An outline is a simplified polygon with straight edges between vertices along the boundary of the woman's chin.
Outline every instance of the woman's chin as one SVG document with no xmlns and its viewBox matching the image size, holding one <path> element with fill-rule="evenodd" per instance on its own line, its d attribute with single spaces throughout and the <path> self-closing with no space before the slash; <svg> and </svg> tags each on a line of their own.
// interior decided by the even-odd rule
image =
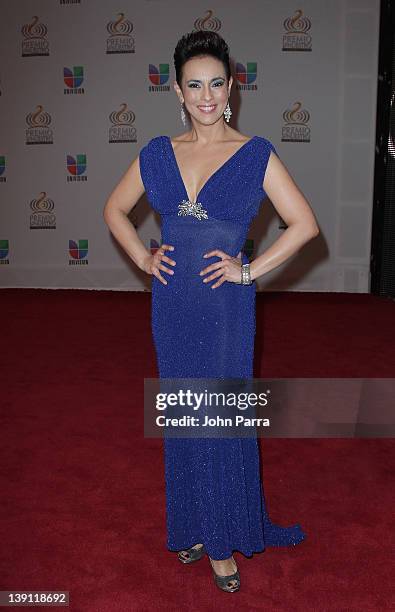
<svg viewBox="0 0 395 612">
<path fill-rule="evenodd" d="M 221 116 L 217 111 L 214 115 L 214 113 L 205 115 L 204 113 L 199 113 L 199 115 L 191 115 L 192 118 L 199 123 L 206 125 L 208 125 L 216 123 L 221 117 Z"/>
</svg>

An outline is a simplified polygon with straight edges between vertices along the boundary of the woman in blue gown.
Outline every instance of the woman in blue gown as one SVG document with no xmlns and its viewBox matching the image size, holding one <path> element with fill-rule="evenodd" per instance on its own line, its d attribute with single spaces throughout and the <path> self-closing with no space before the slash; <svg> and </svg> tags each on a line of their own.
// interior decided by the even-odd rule
<svg viewBox="0 0 395 612">
<path fill-rule="evenodd" d="M 185 109 L 190 114 L 191 130 L 172 140 L 167 134 L 153 138 L 141 149 L 138 161 L 141 182 L 151 206 L 160 214 L 162 244 L 155 254 L 149 254 L 133 234 L 134 247 L 128 246 L 131 257 L 141 268 L 152 275 L 152 328 L 160 379 L 252 379 L 255 326 L 255 278 L 278 266 L 318 232 L 312 211 L 281 163 L 271 142 L 262 136 L 245 137 L 227 125 L 230 116 L 229 95 L 232 83 L 228 46 L 217 33 L 198 31 L 183 36 L 177 45 L 174 56 L 176 72 L 175 90 L 182 105 L 181 117 L 185 120 Z M 240 589 L 240 577 L 232 551 L 249 556 L 268 547 L 296 545 L 306 537 L 299 524 L 284 528 L 273 524 L 268 516 L 259 469 L 259 453 L 257 437 L 164 437 L 165 466 L 167 545 L 183 563 L 190 563 L 208 554 L 217 587 L 230 592 Z M 277 209 L 289 225 L 282 237 L 265 253 L 250 263 L 242 250 L 252 220 L 265 196 L 264 181 Z M 123 181 L 107 207 L 115 209 L 121 198 L 131 197 Z M 108 214 L 108 224 L 120 242 L 126 244 L 126 228 L 117 227 Z M 271 159 L 271 181 L 265 179 Z M 135 167 L 127 177 L 136 177 Z"/>
</svg>

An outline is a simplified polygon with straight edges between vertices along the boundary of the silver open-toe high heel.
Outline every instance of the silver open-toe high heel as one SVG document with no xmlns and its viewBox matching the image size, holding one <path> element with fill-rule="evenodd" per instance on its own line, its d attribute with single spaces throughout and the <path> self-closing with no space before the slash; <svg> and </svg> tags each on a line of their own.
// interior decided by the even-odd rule
<svg viewBox="0 0 395 612">
<path fill-rule="evenodd" d="M 198 549 L 192 547 L 178 552 L 178 558 L 182 563 L 186 564 L 191 563 L 198 560 L 202 558 L 202 557 L 206 552 L 204 545 L 203 545 Z"/>
<path fill-rule="evenodd" d="M 240 588 L 240 577 L 238 569 L 231 575 L 222 576 L 217 574 L 214 569 L 210 556 L 209 559 L 211 564 L 214 577 L 215 584 L 222 590 L 226 592 L 237 592 Z M 237 566 L 232 554 L 232 559 L 237 568 Z"/>
</svg>

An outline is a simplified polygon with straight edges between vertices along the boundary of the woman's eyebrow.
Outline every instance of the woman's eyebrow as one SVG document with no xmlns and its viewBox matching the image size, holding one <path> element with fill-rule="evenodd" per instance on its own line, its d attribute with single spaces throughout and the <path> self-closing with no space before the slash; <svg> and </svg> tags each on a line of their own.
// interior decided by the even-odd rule
<svg viewBox="0 0 395 612">
<path fill-rule="evenodd" d="M 202 81 L 198 79 L 190 79 L 186 82 L 190 82 L 192 81 L 201 83 Z M 218 76 L 213 78 L 212 77 L 211 81 L 219 79 L 224 79 L 224 77 L 222 76 Z"/>
</svg>

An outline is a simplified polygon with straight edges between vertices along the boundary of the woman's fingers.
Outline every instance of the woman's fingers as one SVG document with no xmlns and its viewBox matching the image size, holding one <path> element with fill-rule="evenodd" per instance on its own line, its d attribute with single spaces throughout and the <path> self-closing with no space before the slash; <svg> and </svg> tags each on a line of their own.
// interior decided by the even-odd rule
<svg viewBox="0 0 395 612">
<path fill-rule="evenodd" d="M 204 284 L 205 283 L 215 279 L 216 278 L 223 275 L 225 271 L 223 267 L 221 266 L 217 271 L 211 274 L 207 277 L 203 279 Z"/>
<path fill-rule="evenodd" d="M 221 257 L 221 259 L 228 258 L 229 256 L 229 255 L 222 251 L 218 249 L 217 249 L 215 250 L 214 250 L 204 254 L 203 257 L 207 257 L 216 256 Z"/>
<path fill-rule="evenodd" d="M 175 271 L 168 268 L 164 265 L 160 263 L 159 263 L 157 267 L 158 268 L 168 273 L 173 275 Z"/>
<path fill-rule="evenodd" d="M 174 274 L 174 270 L 168 268 L 161 262 L 165 262 L 173 266 L 177 263 L 172 259 L 164 254 L 165 251 L 171 251 L 175 249 L 172 245 L 162 244 L 160 248 L 155 252 L 154 259 L 152 267 L 152 272 L 163 284 L 168 285 L 167 281 L 160 272 L 160 270 L 172 275 Z"/>
<path fill-rule="evenodd" d="M 217 288 L 218 287 L 224 283 L 226 279 L 224 278 L 226 277 L 221 277 L 217 282 L 212 285 L 211 284 L 211 289 Z"/>
<path fill-rule="evenodd" d="M 168 284 L 166 279 L 164 279 L 162 275 L 160 273 L 158 269 L 154 268 L 152 270 L 152 274 L 159 279 L 162 283 L 166 285 Z"/>
<path fill-rule="evenodd" d="M 238 257 L 231 257 L 227 255 L 220 261 L 209 265 L 200 272 L 200 275 L 210 274 L 203 279 L 204 283 L 215 280 L 217 281 L 210 288 L 216 288 L 223 284 L 226 281 L 240 283 L 240 276 L 241 262 Z M 217 254 L 224 252 L 217 250 Z"/>
<path fill-rule="evenodd" d="M 216 270 L 223 267 L 223 260 L 220 261 L 218 261 L 212 264 L 211 264 L 202 270 L 199 274 L 202 276 Z"/>
<path fill-rule="evenodd" d="M 173 245 L 163 244 L 162 244 L 160 248 L 160 249 L 169 250 L 174 250 L 174 246 Z"/>
<path fill-rule="evenodd" d="M 165 255 L 162 255 L 161 260 L 166 262 L 174 266 L 175 264 L 176 266 L 176 261 Z"/>
</svg>

